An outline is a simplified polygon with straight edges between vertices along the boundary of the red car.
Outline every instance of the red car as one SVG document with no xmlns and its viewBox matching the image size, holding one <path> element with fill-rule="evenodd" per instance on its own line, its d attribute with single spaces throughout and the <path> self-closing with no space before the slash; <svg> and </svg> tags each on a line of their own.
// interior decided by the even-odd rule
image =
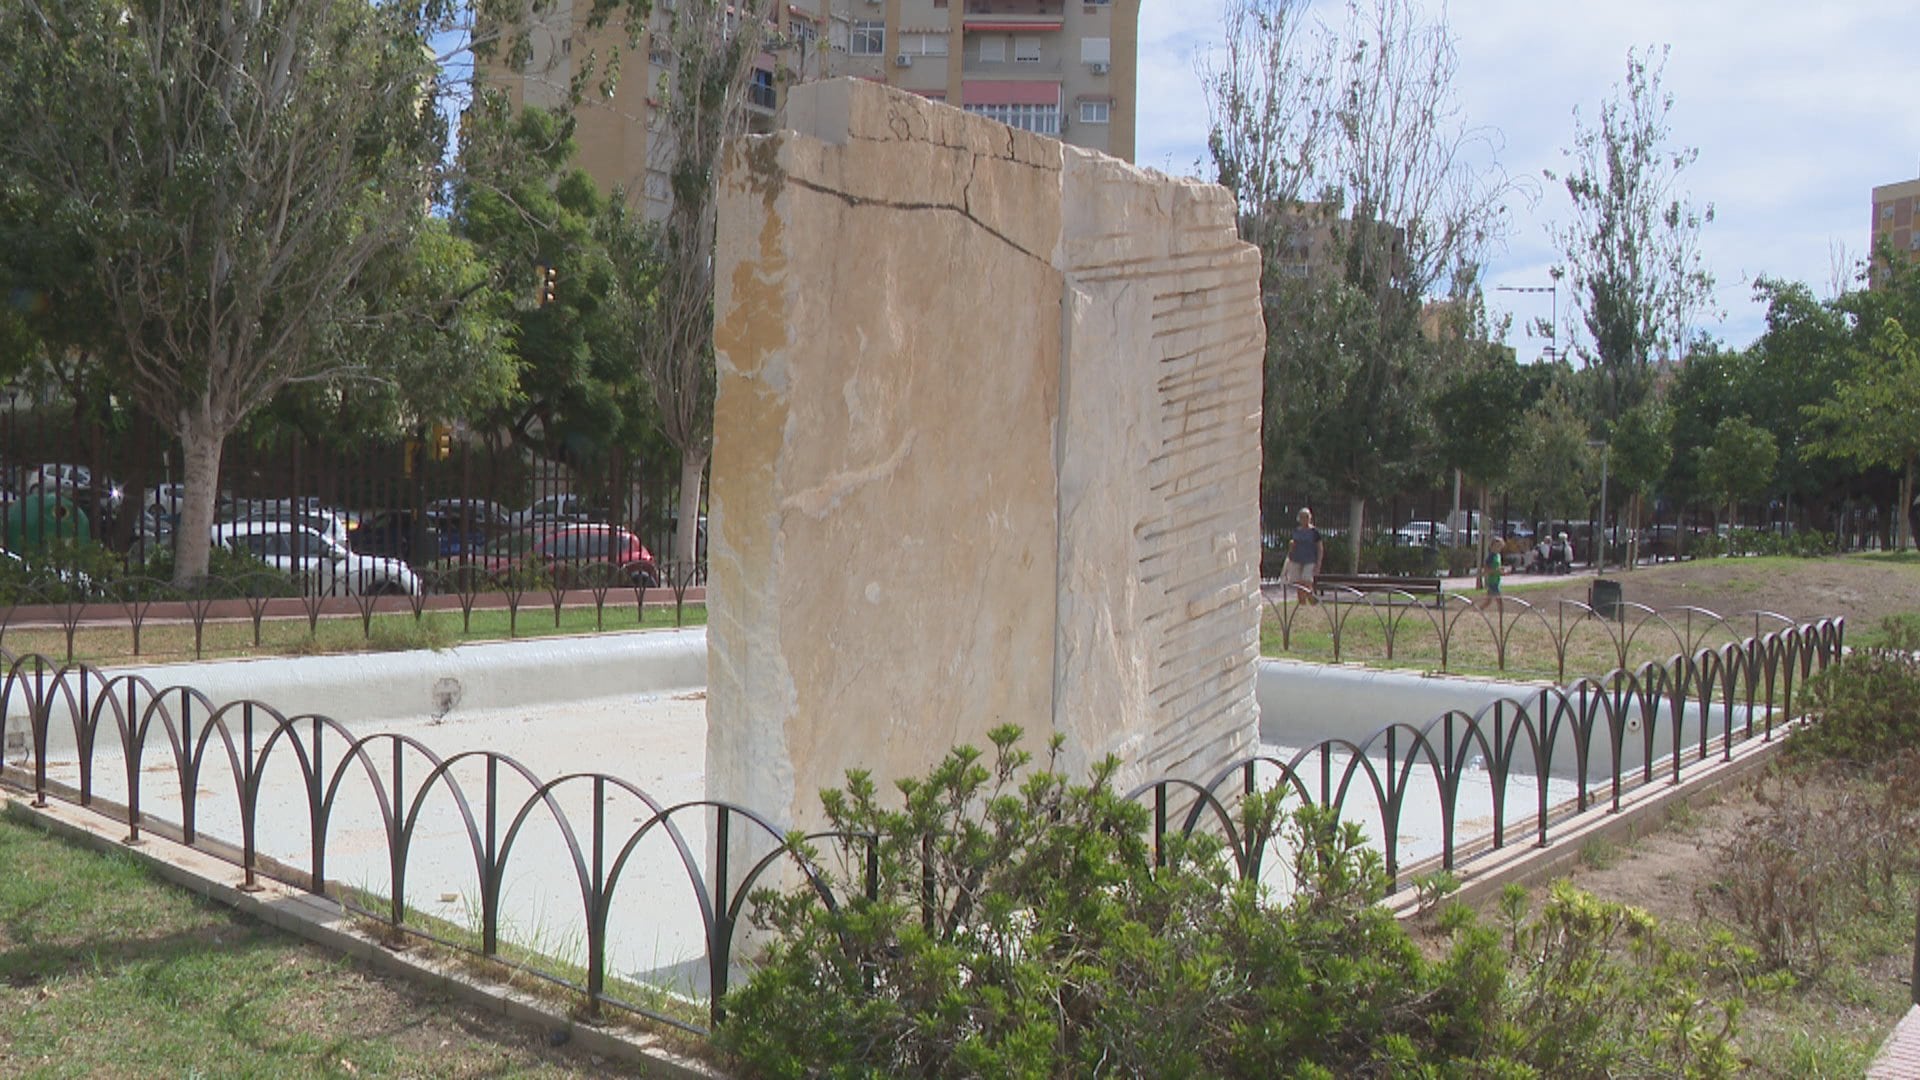
<svg viewBox="0 0 1920 1080">
<path fill-rule="evenodd" d="M 616 580 L 647 587 L 656 587 L 660 580 L 654 557 L 636 535 L 621 527 L 603 524 L 576 524 L 540 528 L 508 534 L 488 543 L 474 563 L 490 573 L 502 573 L 529 563 L 541 566 L 558 582 L 565 584 L 581 583 L 593 566 L 608 566 L 620 572 Z"/>
</svg>

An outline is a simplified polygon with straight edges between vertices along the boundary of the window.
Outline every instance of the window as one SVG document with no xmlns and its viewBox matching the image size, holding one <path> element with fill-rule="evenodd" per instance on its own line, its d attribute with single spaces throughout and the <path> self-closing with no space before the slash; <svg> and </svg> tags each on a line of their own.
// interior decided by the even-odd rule
<svg viewBox="0 0 1920 1080">
<path fill-rule="evenodd" d="M 1889 203 L 1880 205 L 1880 219 L 1888 221 L 1892 220 L 1895 211 L 1893 203 Z"/>
<path fill-rule="evenodd" d="M 907 54 L 930 56 L 948 56 L 948 42 L 946 34 L 936 33 L 910 33 L 902 35 L 900 51 Z"/>
<path fill-rule="evenodd" d="M 873 20 L 861 20 L 855 22 L 852 28 L 849 51 L 852 55 L 873 56 L 883 55 L 885 51 L 885 25 L 883 21 Z"/>
<path fill-rule="evenodd" d="M 1029 36 L 1020 36 L 1014 38 L 1013 58 L 1016 63 L 1038 63 L 1041 59 L 1041 45 L 1039 37 Z"/>
<path fill-rule="evenodd" d="M 980 39 L 979 54 L 980 61 L 984 63 L 993 63 L 1004 62 L 1006 58 L 1006 37 L 988 34 Z"/>
<path fill-rule="evenodd" d="M 1090 124 L 1109 124 L 1110 108 L 1109 103 L 1104 101 L 1082 101 L 1080 105 L 1079 119 L 1081 123 Z"/>
<path fill-rule="evenodd" d="M 1044 135 L 1058 136 L 1060 129 L 1060 111 L 1057 105 L 1017 105 L 972 105 L 966 107 L 966 111 L 1021 129 Z"/>
<path fill-rule="evenodd" d="M 773 72 L 765 69 L 755 69 L 752 74 L 752 81 L 748 89 L 748 96 L 750 104 L 756 107 L 770 111 L 778 107 Z"/>
<path fill-rule="evenodd" d="M 1086 63 L 1109 63 L 1111 58 L 1110 39 L 1103 37 L 1088 37 L 1081 40 L 1081 62 Z"/>
<path fill-rule="evenodd" d="M 818 35 L 818 31 L 813 23 L 805 19 L 795 18 L 790 23 L 789 32 L 795 47 L 803 56 L 810 52 Z"/>
</svg>

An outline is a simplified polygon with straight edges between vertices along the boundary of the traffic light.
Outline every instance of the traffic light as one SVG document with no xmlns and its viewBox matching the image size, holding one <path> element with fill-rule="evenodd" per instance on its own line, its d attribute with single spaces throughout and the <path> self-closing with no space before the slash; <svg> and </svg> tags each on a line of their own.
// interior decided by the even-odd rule
<svg viewBox="0 0 1920 1080">
<path fill-rule="evenodd" d="M 540 280 L 538 300 L 540 306 L 545 306 L 554 302 L 556 294 L 557 269 L 552 266 L 542 266 L 540 270 Z"/>
<path fill-rule="evenodd" d="M 433 439 L 433 459 L 437 461 L 446 461 L 452 456 L 453 442 L 453 432 L 450 426 L 443 424 L 435 424 L 432 431 Z"/>
</svg>

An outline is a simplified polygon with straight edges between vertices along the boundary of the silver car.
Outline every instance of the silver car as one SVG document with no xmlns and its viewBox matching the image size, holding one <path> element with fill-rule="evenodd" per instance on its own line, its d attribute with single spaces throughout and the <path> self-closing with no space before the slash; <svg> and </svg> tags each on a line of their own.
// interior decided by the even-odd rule
<svg viewBox="0 0 1920 1080">
<path fill-rule="evenodd" d="M 215 526 L 212 541 L 239 553 L 252 556 L 302 582 L 306 594 L 325 596 L 385 595 L 420 595 L 421 586 L 414 572 L 399 560 L 358 554 L 311 528 L 272 521 L 249 520 Z"/>
</svg>

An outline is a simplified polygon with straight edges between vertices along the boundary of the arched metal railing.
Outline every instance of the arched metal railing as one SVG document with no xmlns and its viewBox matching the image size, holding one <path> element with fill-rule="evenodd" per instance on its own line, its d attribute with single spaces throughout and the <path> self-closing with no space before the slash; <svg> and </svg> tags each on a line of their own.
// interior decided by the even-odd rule
<svg viewBox="0 0 1920 1080">
<path fill-rule="evenodd" d="M 417 571 L 418 590 L 408 593 L 381 583 L 331 580 L 325 588 L 303 588 L 316 582 L 266 570 L 208 577 L 188 588 L 164 579 L 131 574 L 96 583 L 79 577 L 10 583 L 0 590 L 0 648 L 30 628 L 52 629 L 61 636 L 61 657 L 70 664 L 76 659 L 76 640 L 83 629 L 117 629 L 125 632 L 124 650 L 133 657 L 145 655 L 155 625 L 190 625 L 194 658 L 205 657 L 208 628 L 216 622 L 244 623 L 250 628 L 253 647 L 261 647 L 264 627 L 270 620 L 300 620 L 312 634 L 323 618 L 355 618 L 365 639 L 374 637 L 376 617 L 410 615 L 417 624 L 434 611 L 460 615 L 463 632 L 471 632 L 474 612 L 487 609 L 507 611 L 509 638 L 520 634 L 521 616 L 547 610 L 558 629 L 568 608 L 592 609 L 595 630 L 626 629 L 644 623 L 648 607 L 672 611 L 674 625 L 685 624 L 688 604 L 706 577 L 704 563 L 673 563 L 642 576 L 608 564 L 553 568 L 518 565 L 492 571 L 474 563 Z"/>
<path fill-rule="evenodd" d="M 584 946 L 580 973 L 535 971 L 585 994 L 590 1008 L 617 1006 L 698 1032 L 706 1026 L 645 1002 L 627 1001 L 614 984 L 614 909 L 655 882 L 693 914 L 710 1024 L 720 1014 L 754 890 L 764 884 L 810 886 L 830 906 L 848 898 L 782 827 L 746 806 L 704 799 L 668 803 L 622 777 L 589 771 L 545 779 L 506 754 L 481 749 L 441 755 L 417 738 L 397 732 L 358 733 L 329 716 L 283 714 L 264 701 L 215 702 L 189 686 L 161 686 L 139 676 L 0 651 L 0 749 L 0 782 L 30 795 L 38 806 L 58 798 L 124 823 L 129 843 L 151 832 L 212 852 L 235 865 L 247 890 L 266 879 L 337 897 L 395 933 L 418 934 L 507 963 L 508 893 L 558 883 Z M 1667 660 L 1555 687 L 1527 688 L 1471 713 L 1450 710 L 1421 725 L 1391 724 L 1359 739 L 1329 739 L 1282 757 L 1257 754 L 1201 780 L 1165 778 L 1140 786 L 1130 797 L 1151 803 L 1157 851 L 1169 837 L 1205 829 L 1223 836 L 1241 875 L 1258 878 L 1273 864 L 1265 836 L 1248 835 L 1234 817 L 1239 799 L 1249 792 L 1280 787 L 1298 799 L 1378 821 L 1387 869 L 1404 886 L 1408 859 L 1399 839 L 1412 796 L 1423 792 L 1437 804 L 1442 831 L 1437 864 L 1452 869 L 1523 837 L 1545 846 L 1566 817 L 1599 804 L 1616 813 L 1633 787 L 1670 780 L 1749 739 L 1772 739 L 1795 708 L 1796 689 L 1842 653 L 1842 619 L 1787 623 L 1736 641 L 1673 653 Z M 410 898 L 446 884 L 418 882 L 426 854 L 449 852 L 477 897 L 475 924 L 464 933 L 421 912 Z M 871 837 L 824 833 L 810 838 L 838 849 L 845 864 L 868 868 L 846 877 L 852 888 L 877 896 Z M 1471 834 L 1462 823 L 1468 789 L 1485 788 L 1490 829 Z M 384 890 L 345 885 L 339 863 L 355 857 L 384 881 Z M 1573 784 L 1569 799 L 1553 795 L 1555 782 Z"/>
<path fill-rule="evenodd" d="M 1795 618 L 1773 611 L 1753 610 L 1724 614 L 1693 606 L 1660 608 L 1629 602 L 1600 606 L 1563 598 L 1535 604 L 1518 597 L 1504 597 L 1498 605 L 1482 606 L 1466 595 L 1444 592 L 1437 602 L 1410 591 L 1393 589 L 1373 591 L 1328 587 L 1317 604 L 1296 603 L 1289 589 L 1270 595 L 1264 601 L 1265 622 L 1277 630 L 1280 651 L 1295 652 L 1299 638 L 1309 633 L 1329 643 L 1333 661 L 1370 660 L 1393 662 L 1405 659 L 1410 648 L 1426 647 L 1424 655 L 1442 672 L 1459 670 L 1461 650 L 1478 645 L 1498 671 L 1508 671 L 1520 658 L 1515 651 L 1530 645 L 1548 650 L 1557 680 L 1566 680 L 1576 644 L 1590 644 L 1611 658 L 1611 666 L 1626 669 L 1640 652 L 1658 655 L 1693 654 L 1710 644 L 1724 644 L 1799 625 Z"/>
</svg>

